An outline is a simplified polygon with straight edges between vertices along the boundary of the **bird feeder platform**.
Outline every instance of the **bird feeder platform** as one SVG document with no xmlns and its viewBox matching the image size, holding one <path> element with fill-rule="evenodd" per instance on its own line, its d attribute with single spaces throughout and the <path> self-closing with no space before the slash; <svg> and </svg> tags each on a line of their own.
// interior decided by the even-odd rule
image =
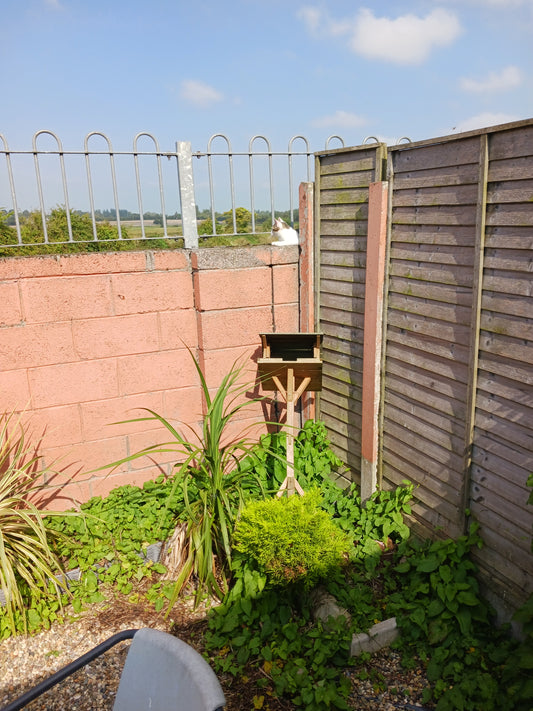
<svg viewBox="0 0 533 711">
<path fill-rule="evenodd" d="M 286 491 L 289 496 L 297 492 L 302 495 L 303 491 L 296 479 L 294 471 L 294 428 L 295 406 L 305 392 L 316 392 L 322 390 L 322 362 L 320 352 L 322 335 L 318 333 L 271 333 L 260 335 L 262 343 L 262 357 L 258 359 L 258 373 L 262 387 L 267 391 L 278 391 L 286 404 L 287 471 L 287 475 L 278 492 L 279 497 Z"/>
</svg>

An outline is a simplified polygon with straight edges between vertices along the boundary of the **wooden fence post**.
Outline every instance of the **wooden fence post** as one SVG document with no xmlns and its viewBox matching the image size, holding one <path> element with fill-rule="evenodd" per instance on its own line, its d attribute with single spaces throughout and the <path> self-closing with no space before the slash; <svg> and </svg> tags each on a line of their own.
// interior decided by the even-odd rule
<svg viewBox="0 0 533 711">
<path fill-rule="evenodd" d="M 388 182 L 382 181 L 370 184 L 369 189 L 367 247 L 365 295 L 362 403 L 361 460 L 361 497 L 364 502 L 377 489 L 377 474 L 379 427 L 379 412 L 381 381 L 381 366 L 383 311 L 388 195 Z"/>
</svg>

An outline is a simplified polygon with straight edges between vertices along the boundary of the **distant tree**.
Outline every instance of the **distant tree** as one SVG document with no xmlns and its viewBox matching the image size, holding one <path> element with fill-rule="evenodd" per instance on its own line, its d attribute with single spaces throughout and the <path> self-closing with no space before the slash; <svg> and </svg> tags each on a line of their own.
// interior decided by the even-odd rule
<svg viewBox="0 0 533 711">
<path fill-rule="evenodd" d="M 55 207 L 46 218 L 46 229 L 49 243 L 69 242 L 69 235 L 67 213 L 65 207 Z M 21 219 L 21 233 L 23 243 L 28 244 L 43 243 L 45 239 L 41 211 L 34 211 Z M 94 242 L 94 237 L 92 220 L 89 214 L 70 210 L 70 219 L 73 241 L 80 242 Z M 104 241 L 118 239 L 118 229 L 107 222 L 98 222 L 96 228 L 98 240 Z M 122 226 L 122 237 L 127 238 L 126 228 Z"/>
<path fill-rule="evenodd" d="M 0 208 L 0 241 L 5 244 L 11 243 L 16 238 L 16 234 L 14 230 L 10 226 L 12 219 L 14 222 L 13 212 L 9 212 L 2 208 Z"/>
<path fill-rule="evenodd" d="M 243 207 L 237 207 L 235 210 L 235 218 L 237 233 L 247 233 L 251 231 L 251 227 L 252 217 L 250 211 Z M 231 210 L 222 214 L 223 222 L 223 229 L 224 233 L 231 233 L 234 231 L 233 214 Z"/>
<path fill-rule="evenodd" d="M 221 234 L 223 231 L 223 227 L 220 223 L 216 222 L 215 225 L 217 231 L 213 230 L 213 225 L 211 217 L 210 218 L 198 220 L 198 233 L 200 236 L 205 235 Z"/>
<path fill-rule="evenodd" d="M 37 210 L 21 215 L 21 235 L 23 243 L 27 244 L 44 242 L 44 231 L 41 213 Z"/>
</svg>

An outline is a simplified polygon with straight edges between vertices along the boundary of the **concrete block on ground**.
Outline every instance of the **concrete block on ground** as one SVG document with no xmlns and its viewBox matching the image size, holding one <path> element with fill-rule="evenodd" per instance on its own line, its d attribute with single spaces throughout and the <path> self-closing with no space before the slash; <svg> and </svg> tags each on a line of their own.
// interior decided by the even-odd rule
<svg viewBox="0 0 533 711">
<path fill-rule="evenodd" d="M 358 656 L 364 652 L 372 654 L 388 646 L 397 639 L 399 633 L 396 623 L 396 618 L 394 617 L 376 624 L 369 629 L 368 633 L 361 633 L 353 636 L 351 647 L 351 656 Z"/>
</svg>

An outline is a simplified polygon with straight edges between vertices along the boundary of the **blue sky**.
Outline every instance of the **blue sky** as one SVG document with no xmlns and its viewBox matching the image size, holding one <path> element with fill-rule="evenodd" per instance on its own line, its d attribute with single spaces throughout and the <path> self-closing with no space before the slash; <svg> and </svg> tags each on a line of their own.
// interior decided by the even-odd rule
<svg viewBox="0 0 533 711">
<path fill-rule="evenodd" d="M 193 150 L 205 150 L 210 135 L 226 133 L 235 150 L 245 149 L 251 136 L 259 133 L 268 137 L 275 149 L 285 150 L 290 136 L 304 134 L 315 151 L 323 148 L 327 136 L 340 133 L 347 145 L 360 145 L 369 134 L 391 143 L 404 135 L 417 140 L 533 116 L 533 0 L 328 0 L 194 0 L 2 0 L 0 56 L 0 130 L 12 149 L 30 148 L 33 133 L 49 128 L 61 137 L 64 148 L 78 149 L 89 131 L 103 131 L 117 149 L 130 150 L 134 135 L 144 130 L 156 136 L 162 149 L 172 150 L 177 140 L 191 141 Z"/>
</svg>

